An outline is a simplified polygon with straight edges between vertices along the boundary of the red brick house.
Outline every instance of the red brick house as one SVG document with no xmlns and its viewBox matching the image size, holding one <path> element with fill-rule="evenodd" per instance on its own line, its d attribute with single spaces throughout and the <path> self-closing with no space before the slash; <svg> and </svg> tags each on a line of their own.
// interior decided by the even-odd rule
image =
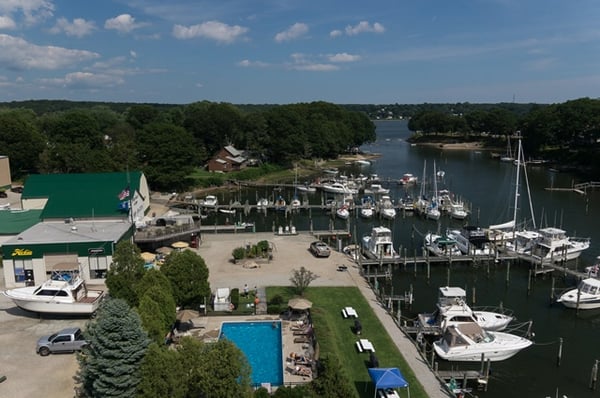
<svg viewBox="0 0 600 398">
<path fill-rule="evenodd" d="M 215 172 L 225 172 L 238 171 L 246 167 L 247 163 L 247 159 L 242 151 L 240 151 L 231 145 L 223 147 L 214 157 L 209 160 L 207 165 L 208 171 Z"/>
</svg>

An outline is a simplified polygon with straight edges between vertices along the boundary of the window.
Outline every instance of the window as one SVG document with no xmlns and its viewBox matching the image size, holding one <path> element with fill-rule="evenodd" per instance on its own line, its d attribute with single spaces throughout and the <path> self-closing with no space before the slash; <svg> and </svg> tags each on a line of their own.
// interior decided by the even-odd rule
<svg viewBox="0 0 600 398">
<path fill-rule="evenodd" d="M 15 278 L 15 282 L 25 282 L 29 277 L 33 282 L 33 263 L 32 259 L 13 259 L 13 266 Z"/>
<path fill-rule="evenodd" d="M 106 274 L 108 269 L 108 263 L 106 255 L 90 255 L 88 258 L 90 277 L 92 279 L 102 279 L 106 278 Z"/>
</svg>

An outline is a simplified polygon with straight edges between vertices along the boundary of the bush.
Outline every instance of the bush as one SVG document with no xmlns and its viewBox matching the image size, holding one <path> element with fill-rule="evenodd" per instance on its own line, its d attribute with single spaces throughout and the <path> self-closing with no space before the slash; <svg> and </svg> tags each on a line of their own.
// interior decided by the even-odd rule
<svg viewBox="0 0 600 398">
<path fill-rule="evenodd" d="M 278 315 L 282 313 L 283 311 L 283 310 L 282 306 L 278 305 L 269 304 L 267 307 L 267 313 L 270 315 Z"/>
<path fill-rule="evenodd" d="M 284 301 L 282 296 L 280 295 L 275 295 L 269 300 L 269 304 L 275 305 L 279 305 L 283 304 Z"/>
<path fill-rule="evenodd" d="M 257 250 L 259 253 L 263 254 L 269 251 L 270 246 L 268 241 L 267 240 L 264 240 L 260 241 L 256 244 Z"/>
<path fill-rule="evenodd" d="M 239 248 L 235 248 L 232 253 L 233 258 L 237 261 L 238 260 L 244 259 L 246 256 L 246 249 L 243 247 L 237 247 Z"/>
</svg>

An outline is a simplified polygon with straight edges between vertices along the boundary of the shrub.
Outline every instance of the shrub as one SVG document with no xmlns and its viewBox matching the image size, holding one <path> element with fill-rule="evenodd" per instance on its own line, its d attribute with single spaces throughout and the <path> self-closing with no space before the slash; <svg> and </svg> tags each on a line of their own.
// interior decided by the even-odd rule
<svg viewBox="0 0 600 398">
<path fill-rule="evenodd" d="M 263 254 L 269 251 L 270 246 L 268 241 L 266 240 L 261 240 L 263 241 L 259 241 L 256 245 L 257 249 L 258 252 Z"/>
<path fill-rule="evenodd" d="M 238 247 L 233 250 L 232 255 L 235 261 L 245 258 L 246 254 L 246 249 L 243 247 Z"/>
<path fill-rule="evenodd" d="M 280 295 L 275 295 L 269 300 L 269 304 L 274 305 L 279 305 L 283 304 L 283 297 Z"/>
<path fill-rule="evenodd" d="M 270 315 L 277 315 L 282 313 L 282 308 L 280 305 L 276 305 L 270 304 L 267 307 L 267 313 Z"/>
</svg>

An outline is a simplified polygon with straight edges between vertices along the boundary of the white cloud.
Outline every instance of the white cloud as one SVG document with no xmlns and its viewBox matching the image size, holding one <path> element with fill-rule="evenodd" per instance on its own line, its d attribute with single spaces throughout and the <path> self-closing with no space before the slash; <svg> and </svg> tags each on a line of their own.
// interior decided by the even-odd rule
<svg viewBox="0 0 600 398">
<path fill-rule="evenodd" d="M 73 22 L 69 22 L 66 18 L 59 18 L 56 23 L 55 26 L 50 29 L 50 32 L 55 34 L 63 32 L 68 36 L 82 37 L 92 33 L 92 31 L 96 29 L 95 25 L 93 21 L 86 21 L 85 19 L 79 18 L 74 19 Z"/>
<path fill-rule="evenodd" d="M 135 59 L 136 57 L 137 59 L 137 54 L 134 50 L 130 50 L 129 55 L 130 53 L 130 57 Z"/>
<path fill-rule="evenodd" d="M 348 25 L 345 29 L 345 33 L 350 36 L 355 35 L 362 33 L 382 33 L 386 30 L 383 25 L 377 22 L 371 25 L 368 21 L 360 21 L 357 25 L 353 26 Z"/>
<path fill-rule="evenodd" d="M 275 35 L 275 41 L 280 42 L 292 40 L 300 37 L 306 34 L 309 29 L 307 24 L 301 23 L 295 23 L 284 31 L 280 32 Z"/>
<path fill-rule="evenodd" d="M 333 55 L 329 55 L 328 58 L 330 62 L 337 62 L 339 63 L 354 62 L 358 61 L 362 58 L 358 55 L 354 55 L 346 53 L 338 53 Z"/>
<path fill-rule="evenodd" d="M 260 61 L 253 61 L 245 59 L 245 60 L 240 61 L 236 64 L 241 67 L 253 67 L 262 68 L 270 66 L 268 65 L 270 64 Z"/>
<path fill-rule="evenodd" d="M 234 26 L 228 25 L 218 21 L 209 21 L 204 23 L 190 26 L 176 25 L 173 28 L 173 36 L 178 39 L 190 39 L 198 37 L 208 38 L 218 41 L 218 42 L 231 43 L 244 35 L 248 30 L 248 28 L 236 25 Z"/>
<path fill-rule="evenodd" d="M 53 16 L 54 8 L 52 1 L 44 0 L 0 0 L 0 12 L 8 14 L 13 14 L 22 13 L 25 24 L 32 25 L 40 21 Z"/>
<path fill-rule="evenodd" d="M 98 53 L 82 50 L 76 50 L 53 46 L 39 46 L 31 43 L 21 38 L 4 34 L 0 34 L 0 67 L 16 70 L 33 69 L 39 69 L 52 70 L 68 66 L 100 57 Z"/>
<path fill-rule="evenodd" d="M 330 32 L 330 37 L 334 38 L 337 37 L 341 36 L 344 33 L 340 30 L 334 30 Z"/>
<path fill-rule="evenodd" d="M 113 87 L 124 83 L 124 80 L 118 76 L 106 74 L 100 74 L 89 72 L 74 72 L 65 75 L 64 78 L 44 79 L 40 79 L 39 82 L 46 85 L 57 86 L 73 89 L 99 89 L 109 87 Z"/>
<path fill-rule="evenodd" d="M 16 24 L 13 19 L 8 16 L 0 16 L 0 29 L 14 29 L 16 26 Z"/>
<path fill-rule="evenodd" d="M 294 53 L 289 56 L 292 58 L 292 63 L 287 66 L 291 69 L 295 70 L 310 71 L 319 72 L 326 71 L 324 72 L 339 70 L 339 68 L 337 65 L 325 63 L 317 62 L 313 61 L 313 57 L 309 55 L 301 53 Z"/>
<path fill-rule="evenodd" d="M 142 23 L 137 23 L 134 17 L 129 14 L 122 14 L 118 16 L 107 20 L 106 19 L 104 27 L 107 29 L 111 29 L 116 30 L 121 33 L 126 33 L 130 32 L 135 29 L 139 28 L 147 24 Z"/>
</svg>

